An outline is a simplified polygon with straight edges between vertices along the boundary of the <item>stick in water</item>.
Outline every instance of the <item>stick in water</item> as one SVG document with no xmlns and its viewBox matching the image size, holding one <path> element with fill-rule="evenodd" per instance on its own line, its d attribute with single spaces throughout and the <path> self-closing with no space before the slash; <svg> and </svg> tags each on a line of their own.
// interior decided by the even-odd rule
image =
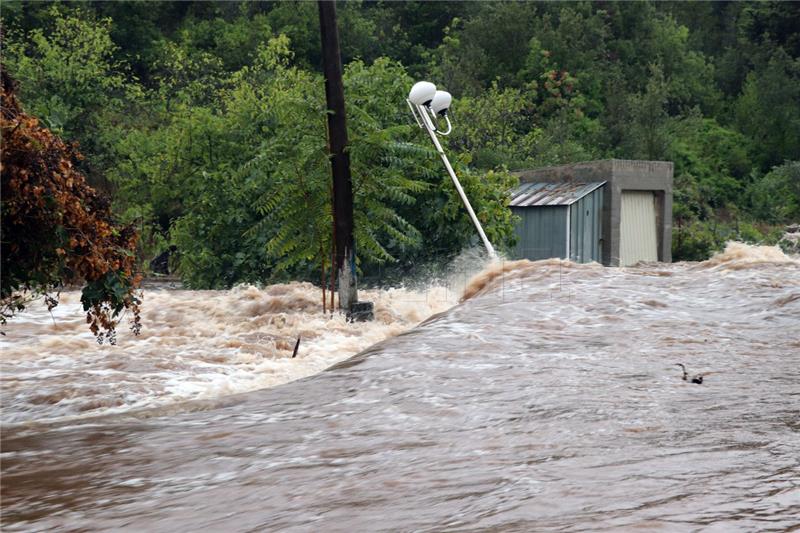
<svg viewBox="0 0 800 533">
<path fill-rule="evenodd" d="M 300 343 L 300 337 L 299 335 L 295 345 L 293 353 L 292 358 L 295 358 L 298 352 L 299 347 Z"/>
</svg>

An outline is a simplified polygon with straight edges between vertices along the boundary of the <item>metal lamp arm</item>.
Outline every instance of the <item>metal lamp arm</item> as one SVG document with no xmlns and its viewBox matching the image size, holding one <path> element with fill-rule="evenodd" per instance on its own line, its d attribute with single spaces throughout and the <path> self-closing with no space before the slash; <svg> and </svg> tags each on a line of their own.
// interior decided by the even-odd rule
<svg viewBox="0 0 800 533">
<path fill-rule="evenodd" d="M 452 126 L 448 115 L 446 114 L 445 113 L 444 118 L 447 124 L 447 129 L 446 131 L 442 131 L 437 129 L 436 133 L 440 134 L 438 135 L 446 136 L 450 134 L 452 130 Z"/>
</svg>

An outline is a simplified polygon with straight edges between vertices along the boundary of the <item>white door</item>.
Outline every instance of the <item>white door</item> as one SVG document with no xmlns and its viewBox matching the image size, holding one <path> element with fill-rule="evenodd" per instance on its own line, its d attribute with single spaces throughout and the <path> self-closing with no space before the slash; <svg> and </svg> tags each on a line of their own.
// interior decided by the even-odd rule
<svg viewBox="0 0 800 533">
<path fill-rule="evenodd" d="M 629 266 L 641 261 L 658 261 L 657 246 L 656 209 L 654 192 L 649 191 L 623 191 L 621 197 L 620 261 L 620 266 Z"/>
</svg>

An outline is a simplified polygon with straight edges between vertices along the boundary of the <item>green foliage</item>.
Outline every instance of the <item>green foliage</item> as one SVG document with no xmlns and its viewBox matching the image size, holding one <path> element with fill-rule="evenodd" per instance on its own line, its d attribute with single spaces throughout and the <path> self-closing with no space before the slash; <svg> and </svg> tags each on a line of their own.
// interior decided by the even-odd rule
<svg viewBox="0 0 800 533">
<path fill-rule="evenodd" d="M 709 220 L 693 220 L 687 223 L 680 223 L 673 228 L 673 240 L 672 247 L 673 259 L 677 261 L 701 261 L 706 259 L 711 255 L 724 249 L 726 243 L 730 241 L 737 241 L 757 245 L 773 245 L 777 244 L 782 234 L 782 227 L 776 227 L 744 220 L 733 219 L 729 221 Z"/>
<path fill-rule="evenodd" d="M 250 15 L 246 4 L 240 4 L 238 16 L 229 21 L 224 17 L 205 18 L 190 16 L 184 20 L 177 35 L 177 45 L 191 54 L 206 54 L 219 60 L 221 69 L 229 72 L 238 70 L 250 63 L 255 50 L 271 33 L 271 28 L 266 15 L 261 13 Z"/>
<path fill-rule="evenodd" d="M 48 127 L 56 133 L 73 137 L 92 128 L 93 116 L 122 104 L 127 86 L 124 65 L 113 57 L 118 48 L 110 38 L 111 19 L 96 19 L 81 11 L 63 13 L 55 4 L 48 12 L 54 22 L 52 30 L 46 34 L 40 27 L 24 32 L 9 32 L 3 58 L 11 73 L 20 82 L 22 99 L 31 113 L 40 117 Z"/>
<path fill-rule="evenodd" d="M 541 129 L 532 127 L 536 107 L 533 98 L 536 93 L 527 92 L 514 88 L 500 89 L 496 81 L 488 90 L 476 97 L 464 97 L 457 100 L 453 106 L 459 111 L 453 113 L 458 125 L 450 138 L 449 146 L 457 151 L 471 154 L 473 164 L 479 168 L 493 168 L 506 164 L 517 167 L 522 166 L 532 155 L 536 141 L 541 134 Z"/>
<path fill-rule="evenodd" d="M 736 122 L 740 130 L 759 146 L 758 160 L 764 165 L 776 165 L 787 159 L 795 160 L 800 159 L 800 83 L 800 58 L 792 58 L 779 48 L 766 64 L 761 64 L 748 74 L 740 95 L 735 104 Z"/>
<path fill-rule="evenodd" d="M 660 160 L 665 158 L 668 146 L 667 126 L 669 121 L 669 116 L 666 110 L 669 91 L 661 66 L 653 63 L 650 67 L 650 76 L 643 93 L 630 95 L 628 101 L 629 117 L 625 131 L 622 135 L 621 148 L 623 154 L 626 158 L 633 159 Z"/>
<path fill-rule="evenodd" d="M 777 224 L 786 224 L 800 221 L 800 162 L 793 160 L 775 168 L 761 179 L 751 184 L 747 192 L 752 204 L 753 215 L 758 219 Z"/>
<path fill-rule="evenodd" d="M 673 259 L 677 261 L 701 261 L 707 259 L 713 252 L 721 250 L 725 241 L 714 230 L 711 224 L 707 221 L 693 220 L 687 223 L 682 223 L 673 227 L 672 241 L 672 249 Z"/>
<path fill-rule="evenodd" d="M 716 121 L 696 116 L 690 116 L 680 121 L 672 123 L 667 135 L 672 139 L 669 155 L 684 176 L 693 181 L 698 189 L 698 195 L 689 202 L 696 207 L 720 208 L 739 203 L 743 192 L 749 180 L 752 167 L 748 139 L 739 133 L 719 125 Z"/>
<path fill-rule="evenodd" d="M 325 112 L 318 78 L 298 69 L 282 69 L 265 96 L 269 99 L 270 114 L 274 124 L 272 135 L 257 148 L 254 156 L 242 168 L 245 177 L 255 182 L 258 193 L 250 203 L 259 216 L 256 223 L 245 231 L 251 236 L 267 235 L 266 254 L 275 259 L 278 270 L 284 270 L 322 263 L 329 253 L 331 230 L 330 175 L 327 166 L 324 122 Z"/>
<path fill-rule="evenodd" d="M 510 249 L 515 243 L 515 237 L 513 232 L 514 216 L 508 208 L 508 191 L 518 185 L 518 179 L 504 171 L 471 172 L 466 169 L 464 161 L 460 160 L 454 165 L 460 181 L 489 239 L 499 250 Z M 426 212 L 426 219 L 422 228 L 425 235 L 435 235 L 434 243 L 449 244 L 449 249 L 444 249 L 452 254 L 468 246 L 481 246 L 480 241 L 470 219 L 465 215 L 462 201 L 455 192 L 452 183 L 442 170 L 444 178 L 439 182 L 434 197 L 425 198 L 425 205 L 435 209 Z M 433 247 L 434 250 L 442 250 L 442 247 Z"/>
<path fill-rule="evenodd" d="M 4 60 L 11 74 L 20 81 L 21 98 L 29 112 L 40 118 L 46 126 L 66 139 L 79 141 L 83 152 L 87 157 L 80 167 L 92 185 L 108 190 L 104 172 L 118 160 L 112 145 L 120 127 L 132 109 L 137 107 L 141 93 L 125 62 L 117 56 L 120 48 L 111 39 L 112 19 L 98 18 L 93 13 L 79 9 L 72 11 L 53 4 L 45 11 L 50 28 L 46 31 L 40 27 L 25 30 L 18 28 L 10 29 L 4 43 Z"/>
<path fill-rule="evenodd" d="M 703 258 L 725 238 L 765 239 L 771 225 L 799 220 L 796 162 L 800 157 L 800 36 L 797 4 L 784 2 L 689 4 L 680 2 L 556 3 L 508 2 L 347 2 L 339 5 L 360 267 L 366 274 L 382 266 L 453 254 L 478 238 L 454 189 L 424 134 L 412 124 L 403 100 L 414 79 L 430 79 L 453 94 L 454 133 L 443 142 L 491 239 L 499 243 L 513 241 L 511 214 L 503 202 L 515 180 L 505 171 L 611 157 L 674 160 L 674 258 Z M 146 260 L 173 244 L 179 247 L 180 274 L 193 287 L 224 287 L 242 281 L 263 281 L 279 276 L 317 279 L 331 258 L 330 173 L 326 151 L 318 14 L 315 2 L 198 2 L 57 4 L 6 2 L 3 9 L 4 61 L 22 83 L 23 102 L 50 127 L 79 142 L 87 158 L 80 167 L 90 180 L 112 193 L 119 213 L 140 227 L 139 253 Z"/>
</svg>

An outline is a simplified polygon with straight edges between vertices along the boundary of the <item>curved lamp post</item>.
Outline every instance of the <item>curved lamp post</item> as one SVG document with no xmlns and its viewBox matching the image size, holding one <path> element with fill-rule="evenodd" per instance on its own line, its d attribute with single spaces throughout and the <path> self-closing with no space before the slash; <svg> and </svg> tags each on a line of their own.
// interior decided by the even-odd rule
<svg viewBox="0 0 800 533">
<path fill-rule="evenodd" d="M 497 258 L 496 252 L 487 237 L 438 139 L 437 135 L 447 136 L 453 129 L 447 112 L 452 101 L 452 96 L 447 91 L 438 91 L 433 83 L 422 81 L 417 83 L 411 88 L 407 102 L 416 121 L 420 128 L 426 129 L 450 176 L 456 189 L 460 196 L 469 215 L 481 238 L 490 258 L 493 260 Z M 443 119 L 446 123 L 447 129 L 443 131 L 439 129 L 439 124 Z"/>
</svg>

